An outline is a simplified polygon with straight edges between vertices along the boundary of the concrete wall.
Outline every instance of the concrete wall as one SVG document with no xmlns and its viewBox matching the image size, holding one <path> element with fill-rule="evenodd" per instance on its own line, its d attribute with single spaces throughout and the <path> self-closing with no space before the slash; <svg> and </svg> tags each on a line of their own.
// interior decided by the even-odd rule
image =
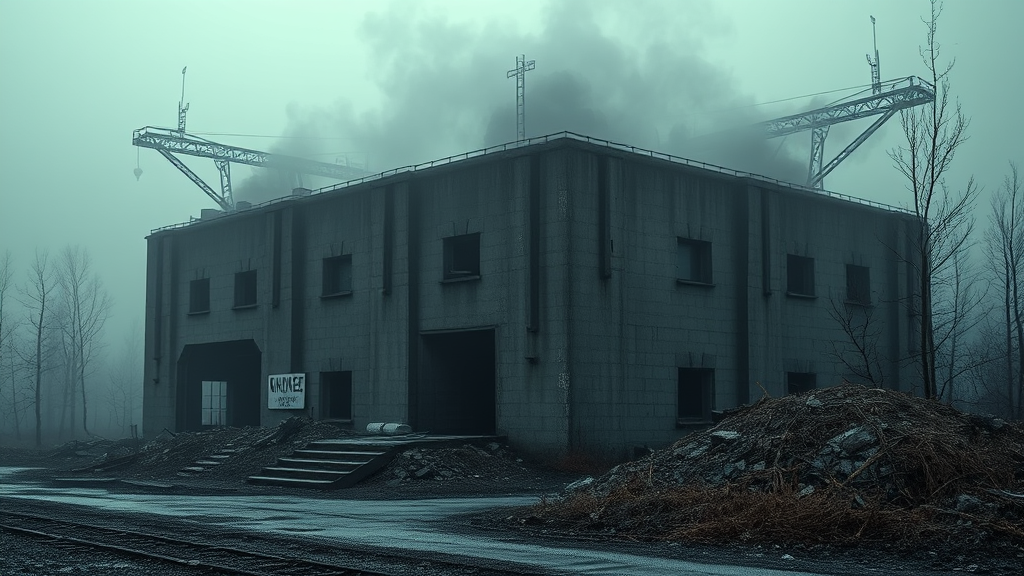
<svg viewBox="0 0 1024 576">
<path fill-rule="evenodd" d="M 568 251 L 574 257 L 565 269 L 569 307 L 570 449 L 610 460 L 626 458 L 632 446 L 664 446 L 687 432 L 687 425 L 677 423 L 677 367 L 701 367 L 715 369 L 715 408 L 723 409 L 758 399 L 765 391 L 774 396 L 786 394 L 786 372 L 815 372 L 819 387 L 858 380 L 837 355 L 851 342 L 833 314 L 848 314 L 855 324 L 867 314 L 878 336 L 880 379 L 888 387 L 907 389 L 910 381 L 899 360 L 905 358 L 911 321 L 903 304 L 907 298 L 906 265 L 897 252 L 907 219 L 891 212 L 797 190 L 772 187 L 641 158 L 575 150 L 567 155 L 566 170 L 572 193 L 565 210 L 571 229 Z M 709 286 L 676 281 L 677 237 L 708 241 L 712 247 L 712 282 Z M 803 298 L 787 294 L 787 253 L 815 259 L 815 298 Z M 846 304 L 846 263 L 870 267 L 872 305 L 867 307 Z M 606 262 L 601 259 L 602 243 L 609 254 Z M 850 364 L 859 359 L 847 354 Z"/>
<path fill-rule="evenodd" d="M 558 141 L 284 202 L 150 235 L 147 283 L 145 434 L 177 426 L 176 362 L 185 345 L 252 338 L 262 352 L 261 373 L 306 372 L 309 378 L 305 415 L 320 417 L 320 372 L 352 371 L 354 428 L 372 421 L 415 421 L 424 349 L 421 336 L 468 329 L 492 329 L 495 339 L 495 430 L 518 448 L 548 459 L 620 460 L 636 445 L 665 445 L 689 431 L 677 422 L 677 368 L 704 367 L 715 370 L 715 405 L 719 410 L 759 398 L 763 387 L 774 396 L 785 393 L 785 371 L 815 371 L 819 385 L 831 385 L 851 376 L 830 354 L 830 344 L 846 337 L 828 311 L 845 290 L 845 264 L 870 266 L 873 297 L 872 318 L 883 327 L 879 341 L 887 386 L 907 388 L 908 376 L 898 362 L 913 341 L 912 321 L 901 304 L 911 285 L 906 267 L 896 255 L 910 222 L 902 215 L 814 194 L 570 141 Z M 444 237 L 480 233 L 480 278 L 449 282 L 443 277 Z M 713 279 L 709 286 L 677 281 L 677 237 L 711 242 Z M 816 298 L 797 298 L 786 294 L 786 253 L 814 257 Z M 328 298 L 321 295 L 323 259 L 340 255 L 352 255 L 352 293 Z M 252 309 L 232 310 L 234 273 L 258 269 L 259 303 Z M 210 277 L 212 307 L 208 314 L 188 315 L 189 280 Z M 267 409 L 263 384 L 261 422 L 268 427 L 297 412 Z"/>
</svg>

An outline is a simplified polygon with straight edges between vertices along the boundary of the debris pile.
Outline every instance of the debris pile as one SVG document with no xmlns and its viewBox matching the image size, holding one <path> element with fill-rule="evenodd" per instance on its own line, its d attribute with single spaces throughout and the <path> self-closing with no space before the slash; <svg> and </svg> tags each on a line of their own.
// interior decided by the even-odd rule
<svg viewBox="0 0 1024 576">
<path fill-rule="evenodd" d="M 612 469 L 600 478 L 578 482 L 562 498 L 543 503 L 531 511 L 533 521 L 555 522 L 574 530 L 595 531 L 658 539 L 841 543 L 864 541 L 911 542 L 943 535 L 962 544 L 994 539 L 1024 546 L 1024 427 L 992 417 L 971 415 L 944 404 L 886 390 L 846 385 L 801 395 L 769 399 L 733 411 L 713 429 L 690 434 L 668 448 Z"/>
<path fill-rule="evenodd" d="M 390 487 L 423 481 L 446 481 L 457 480 L 463 483 L 472 483 L 476 480 L 480 483 L 507 482 L 510 490 L 522 486 L 518 481 L 536 474 L 508 448 L 496 442 L 492 442 L 482 447 L 471 444 L 450 448 L 412 448 L 399 453 L 395 458 L 379 475 Z"/>
</svg>

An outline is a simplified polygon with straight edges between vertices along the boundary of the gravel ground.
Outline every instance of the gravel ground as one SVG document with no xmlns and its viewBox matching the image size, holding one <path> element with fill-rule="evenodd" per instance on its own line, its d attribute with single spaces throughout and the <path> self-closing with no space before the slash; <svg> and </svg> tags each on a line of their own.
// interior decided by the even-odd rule
<svg viewBox="0 0 1024 576">
<path fill-rule="evenodd" d="M 138 447 L 139 455 L 132 463 L 112 470 L 96 465 L 129 455 L 137 448 L 132 441 L 73 443 L 42 451 L 0 447 L 0 465 L 37 467 L 9 478 L 42 481 L 61 476 L 110 477 L 175 484 L 192 493 L 202 490 L 240 494 L 281 494 L 283 489 L 249 485 L 244 478 L 313 440 L 343 436 L 346 432 L 322 423 L 309 421 L 291 424 L 289 430 L 257 428 L 231 429 L 163 436 Z M 530 510 L 499 510 L 451 520 L 443 529 L 530 543 L 599 549 L 691 560 L 839 574 L 889 573 L 924 574 L 1024 574 L 1024 554 L 988 557 L 982 549 L 975 555 L 923 548 L 915 550 L 873 547 L 728 542 L 722 545 L 651 542 L 605 531 L 596 533 L 567 529 L 535 517 Z M 505 445 L 467 445 L 442 448 L 411 448 L 399 454 L 391 464 L 356 487 L 333 491 L 290 490 L 320 498 L 361 499 L 402 499 L 515 494 L 556 495 L 581 475 L 554 470 L 525 461 Z M 183 575 L 194 573 L 172 565 L 157 568 L 97 552 L 76 552 L 72 560 L 55 544 L 3 533 L 3 537 L 14 544 L 19 553 L 2 559 L 1 574 L 51 574 L 78 573 Z M 230 462 L 200 475 L 181 476 L 180 470 L 225 448 L 235 450 Z M 113 489 L 131 490 L 122 484 Z"/>
<path fill-rule="evenodd" d="M 1 532 L 4 552 L 0 557 L 0 574 L 7 576 L 82 575 L 129 576 L 228 576 L 224 573 L 206 571 L 159 561 L 133 558 L 15 533 Z"/>
</svg>

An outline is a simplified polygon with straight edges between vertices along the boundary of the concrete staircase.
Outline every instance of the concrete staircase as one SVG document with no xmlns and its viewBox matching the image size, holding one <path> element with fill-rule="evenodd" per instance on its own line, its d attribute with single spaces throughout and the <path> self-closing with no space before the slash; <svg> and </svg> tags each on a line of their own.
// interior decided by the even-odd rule
<svg viewBox="0 0 1024 576">
<path fill-rule="evenodd" d="M 250 476 L 247 481 L 253 484 L 324 489 L 335 489 L 349 487 L 368 477 L 388 464 L 395 456 L 398 446 L 366 442 L 337 440 L 323 440 L 313 442 L 285 457 L 280 457 L 274 466 L 264 467 L 258 475 Z"/>
<path fill-rule="evenodd" d="M 233 444 L 229 444 L 205 458 L 196 461 L 193 465 L 183 468 L 177 472 L 177 476 L 189 477 L 199 475 L 208 470 L 220 465 L 234 455 L 238 450 Z"/>
</svg>

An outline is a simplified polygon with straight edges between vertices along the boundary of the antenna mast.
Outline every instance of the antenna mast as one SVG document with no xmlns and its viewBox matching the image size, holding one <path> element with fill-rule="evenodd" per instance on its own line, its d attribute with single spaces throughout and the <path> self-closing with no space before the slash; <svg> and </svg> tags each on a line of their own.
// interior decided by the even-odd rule
<svg viewBox="0 0 1024 576">
<path fill-rule="evenodd" d="M 873 34 L 874 59 L 872 60 L 871 55 L 866 55 L 867 60 L 871 69 L 872 89 L 872 94 L 881 94 L 881 88 L 879 62 L 879 55 L 877 47 L 877 38 L 875 26 L 876 22 L 874 16 L 870 16 Z"/>
<path fill-rule="evenodd" d="M 185 74 L 188 66 L 182 68 L 182 84 L 181 99 L 179 100 L 178 113 L 178 131 L 180 135 L 184 135 L 186 124 L 186 115 L 189 105 L 184 103 L 185 81 Z"/>
<path fill-rule="evenodd" d="M 516 77 L 517 91 L 517 140 L 522 141 L 526 140 L 525 129 L 525 72 L 535 69 L 535 60 L 525 61 L 525 55 L 516 56 L 516 68 L 512 69 L 507 72 L 507 78 Z"/>
</svg>

